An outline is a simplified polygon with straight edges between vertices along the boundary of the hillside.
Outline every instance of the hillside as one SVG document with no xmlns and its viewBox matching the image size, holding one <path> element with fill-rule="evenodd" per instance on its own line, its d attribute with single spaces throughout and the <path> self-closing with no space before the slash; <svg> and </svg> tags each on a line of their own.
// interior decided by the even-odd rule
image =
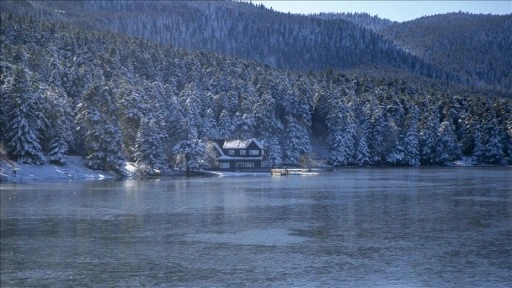
<svg viewBox="0 0 512 288">
<path fill-rule="evenodd" d="M 100 31 L 107 30 L 189 50 L 208 51 L 265 63 L 278 68 L 308 72 L 332 69 L 347 71 L 370 71 L 374 74 L 385 75 L 389 73 L 405 72 L 468 86 L 495 89 L 510 94 L 511 87 L 512 56 L 507 50 L 511 45 L 511 15 L 502 16 L 455 13 L 427 17 L 403 23 L 398 23 L 361 13 L 349 14 L 324 13 L 307 16 L 281 13 L 245 2 L 217 1 L 25 1 L 2 1 L 2 11 L 45 20 L 57 20 L 80 27 Z"/>
<path fill-rule="evenodd" d="M 394 24 L 399 23 L 397 22 L 386 19 L 382 19 L 377 16 L 372 16 L 367 13 L 317 13 L 310 16 L 317 17 L 322 19 L 331 20 L 345 20 L 355 24 L 359 26 L 364 27 L 373 31 L 377 32 Z"/>
<path fill-rule="evenodd" d="M 31 164 L 65 163 L 67 155 L 83 156 L 89 168 L 122 172 L 126 161 L 133 162 L 150 173 L 156 169 L 162 171 L 185 166 L 196 167 L 209 159 L 206 144 L 209 139 L 257 138 L 265 144 L 266 161 L 271 165 L 298 164 L 303 156 L 324 158 L 333 166 L 358 165 L 421 165 L 442 164 L 466 156 L 478 163 L 504 164 L 512 162 L 512 100 L 490 91 L 457 88 L 444 83 L 400 73 L 386 77 L 347 73 L 331 70 L 315 73 L 291 72 L 263 64 L 211 53 L 188 51 L 117 33 L 101 32 L 59 22 L 41 21 L 30 17 L 1 13 L 1 40 L 0 77 L 2 104 L 0 109 L 1 139 L 10 159 Z"/>
<path fill-rule="evenodd" d="M 382 35 L 403 49 L 438 67 L 442 67 L 448 71 L 458 71 L 464 84 L 474 83 L 478 86 L 484 86 L 488 85 L 494 88 L 512 89 L 512 54 L 509 49 L 512 45 L 512 14 L 500 16 L 488 15 L 476 15 L 465 13 L 450 13 L 450 14 L 430 16 L 402 23 L 395 23 L 378 30 Z"/>
<path fill-rule="evenodd" d="M 394 43 L 371 30 L 362 27 L 344 19 L 324 19 L 317 17 L 281 13 L 248 3 L 225 1 L 187 1 L 183 2 L 175 1 L 52 1 L 36 2 L 26 1 L 24 6 L 15 1 L 1 4 L 9 11 L 16 14 L 27 15 L 40 19 L 56 20 L 72 23 L 78 27 L 103 31 L 107 30 L 189 50 L 214 52 L 265 63 L 275 67 L 289 70 L 312 71 L 321 71 L 330 68 L 338 70 L 375 70 L 384 75 L 387 71 L 406 71 L 432 78 L 454 81 L 459 81 L 458 76 L 431 65 L 397 47 Z"/>
</svg>

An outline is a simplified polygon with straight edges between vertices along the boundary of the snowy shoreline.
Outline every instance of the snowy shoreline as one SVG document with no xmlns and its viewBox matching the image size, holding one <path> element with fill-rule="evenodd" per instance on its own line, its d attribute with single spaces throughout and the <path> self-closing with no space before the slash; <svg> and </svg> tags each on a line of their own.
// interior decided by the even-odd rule
<svg viewBox="0 0 512 288">
<path fill-rule="evenodd" d="M 52 164 L 36 165 L 26 164 L 0 159 L 0 183 L 23 183 L 46 182 L 77 181 L 89 181 L 112 180 L 119 179 L 119 175 L 111 171 L 91 170 L 83 162 L 83 158 L 79 156 L 68 156 L 65 165 L 56 165 Z M 269 173 L 234 172 L 203 171 L 197 176 L 216 177 L 253 176 L 271 175 Z M 123 170 L 127 175 L 126 179 L 139 179 L 140 173 L 136 167 L 130 163 L 127 163 Z M 158 178 L 179 177 L 184 176 L 184 171 L 176 171 L 177 175 L 163 176 L 155 176 Z"/>
<path fill-rule="evenodd" d="M 114 179 L 118 176 L 113 172 L 107 171 L 92 170 L 86 167 L 82 161 L 82 157 L 76 156 L 68 156 L 67 159 L 66 164 L 62 165 L 45 164 L 43 165 L 33 165 L 14 162 L 9 162 L 4 159 L 0 160 L 0 179 L 2 183 L 15 183 L 57 181 L 80 181 L 97 180 Z"/>
<path fill-rule="evenodd" d="M 24 183 L 33 182 L 88 181 L 111 180 L 119 179 L 118 175 L 111 171 L 91 170 L 83 162 L 83 158 L 79 156 L 68 156 L 66 164 L 62 165 L 47 164 L 41 165 L 32 165 L 9 161 L 0 158 L 0 183 Z M 202 176 L 219 177 L 258 176 L 263 176 L 270 175 L 270 173 L 258 172 L 237 172 L 203 171 Z M 471 158 L 465 158 L 449 163 L 442 167 L 471 167 L 480 166 L 469 159 Z M 135 179 L 139 173 L 136 167 L 128 162 L 124 170 L 127 174 L 127 179 Z M 180 177 L 179 173 L 173 176 Z M 161 177 L 166 179 L 166 176 Z"/>
</svg>

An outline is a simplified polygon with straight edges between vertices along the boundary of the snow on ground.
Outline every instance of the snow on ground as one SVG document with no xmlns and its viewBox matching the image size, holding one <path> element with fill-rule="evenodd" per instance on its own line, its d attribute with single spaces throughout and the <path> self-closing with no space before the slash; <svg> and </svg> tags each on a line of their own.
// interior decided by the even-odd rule
<svg viewBox="0 0 512 288">
<path fill-rule="evenodd" d="M 68 156 L 66 164 L 62 165 L 44 164 L 46 165 L 32 165 L 8 161 L 4 159 L 0 159 L 0 180 L 2 183 L 7 182 L 26 182 L 49 181 L 77 181 L 92 180 L 113 179 L 118 176 L 113 172 L 88 169 L 83 162 L 83 158 L 78 156 Z M 204 171 L 212 176 L 223 177 L 255 176 L 263 176 L 270 175 L 270 173 L 256 172 L 234 172 Z M 448 163 L 447 166 L 474 166 L 475 164 L 470 157 L 463 157 L 462 159 Z M 136 166 L 132 163 L 126 163 L 124 170 L 125 174 L 129 177 L 136 177 L 139 172 Z"/>
<path fill-rule="evenodd" d="M 448 164 L 448 166 L 458 166 L 465 167 L 474 166 L 475 163 L 471 157 L 462 157 L 461 159 L 454 161 Z"/>
<path fill-rule="evenodd" d="M 14 162 L 9 162 L 3 159 L 0 160 L 0 178 L 1 182 L 15 182 L 50 181 L 67 181 L 76 180 L 80 181 L 87 180 L 93 180 L 112 179 L 116 177 L 115 172 L 92 170 L 86 167 L 82 161 L 82 157 L 76 156 L 68 156 L 67 159 L 66 164 L 62 165 L 44 164 L 46 165 L 32 165 Z"/>
</svg>

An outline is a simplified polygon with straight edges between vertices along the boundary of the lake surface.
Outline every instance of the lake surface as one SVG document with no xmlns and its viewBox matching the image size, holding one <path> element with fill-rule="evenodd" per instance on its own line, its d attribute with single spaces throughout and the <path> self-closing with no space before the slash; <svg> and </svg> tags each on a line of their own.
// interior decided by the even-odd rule
<svg viewBox="0 0 512 288">
<path fill-rule="evenodd" d="M 204 178 L 152 181 L 105 181 L 74 183 L 1 184 L 1 287 L 98 287 L 107 286 L 130 287 L 458 287 L 512 287 L 512 168 L 444 168 L 362 169 L 344 169 L 315 176 L 269 176 Z"/>
</svg>

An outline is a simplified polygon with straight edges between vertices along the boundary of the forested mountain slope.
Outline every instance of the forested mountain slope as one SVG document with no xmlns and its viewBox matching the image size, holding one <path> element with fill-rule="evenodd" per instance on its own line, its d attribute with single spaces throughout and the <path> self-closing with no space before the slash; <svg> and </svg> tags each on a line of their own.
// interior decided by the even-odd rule
<svg viewBox="0 0 512 288">
<path fill-rule="evenodd" d="M 390 71 L 407 71 L 430 78 L 446 80 L 471 86 L 492 88 L 506 91 L 512 89 L 512 54 L 508 51 L 512 44 L 512 15 L 499 16 L 456 13 L 426 17 L 402 23 L 398 23 L 361 13 L 324 13 L 307 16 L 281 13 L 249 3 L 226 1 L 112 1 L 108 0 L 82 1 L 2 1 L 2 10 L 21 15 L 29 15 L 38 19 L 59 20 L 87 29 L 108 30 L 190 50 L 204 50 L 263 62 L 280 68 L 307 71 L 317 71 L 326 69 L 372 71 L 376 74 L 384 74 Z"/>
<path fill-rule="evenodd" d="M 372 16 L 367 13 L 334 13 L 322 13 L 314 14 L 311 16 L 329 20 L 345 20 L 353 23 L 359 26 L 361 26 L 377 32 L 398 22 L 386 19 L 382 19 L 377 16 Z"/>
<path fill-rule="evenodd" d="M 448 71 L 459 71 L 460 78 L 467 84 L 474 83 L 481 86 L 489 85 L 497 88 L 512 89 L 512 55 L 511 51 L 512 43 L 512 14 L 499 16 L 493 15 L 477 15 L 465 13 L 451 13 L 447 14 L 424 17 L 411 21 L 400 23 L 395 23 L 379 30 L 381 34 L 395 43 L 400 47 L 428 62 L 438 67 L 442 67 Z"/>
<path fill-rule="evenodd" d="M 432 65 L 396 46 L 393 42 L 370 30 L 338 17 L 329 19 L 318 17 L 280 13 L 248 3 L 227 1 L 143 1 L 26 1 L 23 6 L 18 1 L 2 3 L 6 10 L 21 15 L 29 15 L 41 19 L 57 19 L 85 28 L 99 30 L 108 30 L 190 50 L 202 50 L 249 59 L 268 64 L 282 69 L 308 71 L 319 71 L 327 69 L 373 71 L 382 75 L 391 70 L 412 72 L 431 78 L 459 82 L 457 74 Z"/>
<path fill-rule="evenodd" d="M 83 155 L 91 168 L 119 171 L 125 161 L 132 161 L 150 171 L 183 165 L 196 166 L 209 159 L 205 144 L 208 139 L 225 138 L 257 138 L 265 143 L 268 164 L 298 163 L 301 156 L 324 157 L 333 166 L 354 165 L 403 165 L 442 164 L 467 155 L 480 163 L 506 164 L 511 162 L 512 148 L 512 99 L 460 88 L 456 90 L 434 82 L 401 74 L 396 77 L 372 77 L 344 74 L 334 70 L 316 73 L 290 72 L 262 64 L 205 52 L 193 52 L 123 35 L 80 28 L 68 23 L 36 20 L 30 17 L 1 13 L 1 36 L 0 80 L 2 100 L 0 119 L 3 146 L 11 159 L 29 163 L 64 162 L 67 154 Z"/>
</svg>

